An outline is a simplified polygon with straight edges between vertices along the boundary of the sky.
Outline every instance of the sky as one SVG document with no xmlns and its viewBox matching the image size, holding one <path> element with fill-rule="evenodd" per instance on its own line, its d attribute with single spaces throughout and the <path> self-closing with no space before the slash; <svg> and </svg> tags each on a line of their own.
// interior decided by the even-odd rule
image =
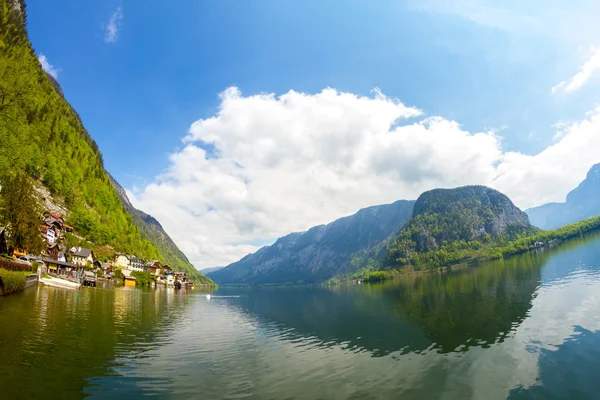
<svg viewBox="0 0 600 400">
<path fill-rule="evenodd" d="M 562 201 L 600 158 L 600 23 L 600 2 L 590 0 L 493 2 L 488 0 L 322 1 L 283 2 L 276 0 L 177 1 L 167 7 L 165 1 L 101 0 L 90 2 L 29 0 L 27 4 L 29 36 L 43 68 L 55 77 L 103 153 L 106 169 L 126 188 L 134 205 L 155 217 L 198 269 L 226 265 L 286 234 L 326 223 L 371 205 L 418 197 L 426 189 L 482 183 L 504 192 L 522 209 L 554 201 Z"/>
</svg>

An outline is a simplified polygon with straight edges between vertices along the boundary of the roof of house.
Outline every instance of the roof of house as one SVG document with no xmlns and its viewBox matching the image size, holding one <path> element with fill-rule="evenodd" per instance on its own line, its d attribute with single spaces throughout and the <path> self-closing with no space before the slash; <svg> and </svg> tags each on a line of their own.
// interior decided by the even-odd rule
<svg viewBox="0 0 600 400">
<path fill-rule="evenodd" d="M 92 250 L 90 249 L 78 247 L 76 248 L 72 248 L 71 251 L 72 255 L 84 258 L 88 258 L 92 253 Z"/>
<path fill-rule="evenodd" d="M 62 223 L 61 219 L 53 217 L 47 217 L 43 219 L 43 222 L 49 225 L 55 223 L 62 225 Z"/>
<path fill-rule="evenodd" d="M 74 264 L 70 263 L 47 258 L 43 258 L 43 261 L 49 264 L 71 267 L 75 268 L 78 267 Z"/>
<path fill-rule="evenodd" d="M 48 210 L 43 214 L 47 214 L 56 219 L 63 219 L 63 217 Z"/>
<path fill-rule="evenodd" d="M 146 266 L 148 267 L 152 267 L 156 264 L 158 263 L 160 267 L 160 262 L 157 260 L 153 260 L 148 262 L 147 262 Z"/>
</svg>

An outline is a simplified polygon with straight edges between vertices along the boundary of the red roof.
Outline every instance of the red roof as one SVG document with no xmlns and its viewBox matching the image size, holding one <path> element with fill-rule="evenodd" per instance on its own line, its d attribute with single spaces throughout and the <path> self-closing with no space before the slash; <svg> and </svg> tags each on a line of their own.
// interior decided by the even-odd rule
<svg viewBox="0 0 600 400">
<path fill-rule="evenodd" d="M 49 215 L 56 219 L 59 219 L 63 217 L 59 215 L 51 212 L 52 211 L 47 210 L 49 211 L 46 211 Z"/>
</svg>

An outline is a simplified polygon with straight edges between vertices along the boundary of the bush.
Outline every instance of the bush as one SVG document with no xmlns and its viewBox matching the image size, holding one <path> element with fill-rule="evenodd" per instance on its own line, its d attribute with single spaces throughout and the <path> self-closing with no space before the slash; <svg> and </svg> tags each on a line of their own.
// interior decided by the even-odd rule
<svg viewBox="0 0 600 400">
<path fill-rule="evenodd" d="M 8 261 L 2 260 L 0 258 L 0 268 L 10 271 L 30 271 L 32 270 L 32 266 L 27 264 Z"/>
<path fill-rule="evenodd" d="M 22 291 L 24 290 L 26 282 L 26 276 L 19 272 L 11 271 L 4 269 L 0 269 L 0 295 L 6 295 Z"/>
<path fill-rule="evenodd" d="M 154 283 L 154 280 L 151 278 L 150 273 L 146 272 L 137 271 L 133 271 L 130 276 L 134 276 L 136 279 L 136 285 L 147 286 L 148 286 Z"/>
<path fill-rule="evenodd" d="M 364 282 L 381 282 L 392 278 L 391 274 L 385 271 L 374 271 L 367 274 L 366 274 L 364 278 Z"/>
</svg>

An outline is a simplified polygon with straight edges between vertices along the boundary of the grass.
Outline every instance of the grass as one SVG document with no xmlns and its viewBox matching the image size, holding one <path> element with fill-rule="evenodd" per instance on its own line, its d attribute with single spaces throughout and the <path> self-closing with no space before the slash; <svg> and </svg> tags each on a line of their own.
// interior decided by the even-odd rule
<svg viewBox="0 0 600 400">
<path fill-rule="evenodd" d="M 26 282 L 26 275 L 21 271 L 11 271 L 4 269 L 0 269 L 0 295 L 6 295 L 16 293 L 24 290 Z"/>
</svg>

